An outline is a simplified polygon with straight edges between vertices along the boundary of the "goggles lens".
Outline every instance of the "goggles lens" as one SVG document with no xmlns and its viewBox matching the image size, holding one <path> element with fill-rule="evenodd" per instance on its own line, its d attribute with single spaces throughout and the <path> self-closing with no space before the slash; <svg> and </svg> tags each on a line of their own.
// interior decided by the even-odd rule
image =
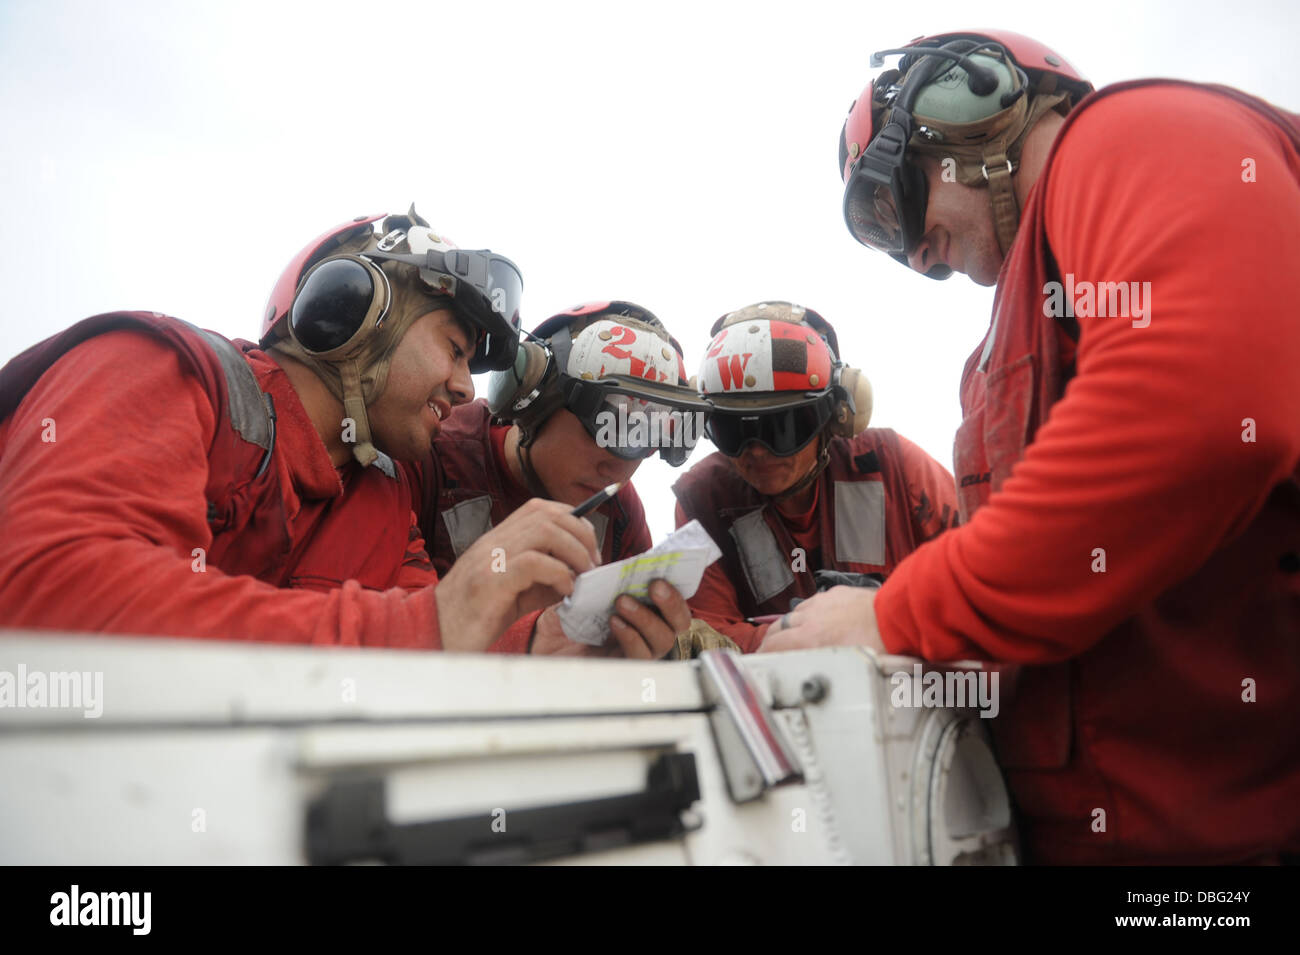
<svg viewBox="0 0 1300 955">
<path fill-rule="evenodd" d="M 787 457 L 803 449 L 823 430 L 833 414 L 834 397 L 829 394 L 797 407 L 768 411 L 713 411 L 706 416 L 705 432 L 721 452 L 728 457 L 738 457 L 749 444 L 756 442 L 778 457 Z"/>
<path fill-rule="evenodd" d="M 861 243 L 896 257 L 905 256 L 913 252 L 923 236 L 928 196 L 927 180 L 920 167 L 907 159 L 908 124 L 891 120 L 873 139 L 853 166 L 845 189 L 843 207 L 846 224 L 851 234 Z"/>
<path fill-rule="evenodd" d="M 565 407 L 577 417 L 597 445 L 624 460 L 641 460 L 661 451 L 693 446 L 695 441 L 689 428 L 685 427 L 683 416 L 692 412 L 675 409 L 668 405 L 623 394 L 609 394 L 607 389 L 598 382 L 569 378 L 566 382 Z"/>
<path fill-rule="evenodd" d="M 470 363 L 470 370 L 475 373 L 508 367 L 513 363 L 518 346 L 523 283 L 520 271 L 509 259 L 486 252 L 463 252 L 457 250 L 446 253 L 447 266 L 459 279 L 454 300 L 471 318 L 479 329 L 475 353 Z"/>
<path fill-rule="evenodd" d="M 851 233 L 859 242 L 872 248 L 891 254 L 904 254 L 906 244 L 896 199 L 889 187 L 854 175 L 846 191 L 844 205 L 845 219 Z"/>
</svg>

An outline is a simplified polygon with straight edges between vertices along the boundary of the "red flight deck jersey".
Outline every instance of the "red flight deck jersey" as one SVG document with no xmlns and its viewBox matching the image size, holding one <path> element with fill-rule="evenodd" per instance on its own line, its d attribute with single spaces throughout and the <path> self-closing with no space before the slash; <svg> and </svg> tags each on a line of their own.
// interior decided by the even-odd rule
<svg viewBox="0 0 1300 955">
<path fill-rule="evenodd" d="M 270 357 L 248 343 L 237 343 L 259 386 L 275 404 L 275 437 L 266 467 L 253 477 L 264 450 L 244 442 L 225 413 L 230 396 L 217 353 L 195 328 L 154 313 L 116 313 L 88 320 L 14 359 L 0 374 L 6 414 L 0 426 L 0 626 L 277 642 L 437 649 L 441 647 L 434 590 L 436 579 L 410 509 L 410 490 L 399 468 L 395 477 L 351 462 L 336 470 L 284 372 Z M 491 649 L 510 652 L 526 649 L 535 614 L 513 626 Z M 236 493 L 220 493 L 233 468 Z"/>
<path fill-rule="evenodd" d="M 1296 118 L 1236 91 L 1171 81 L 1139 81 L 1101 90 L 1071 112 L 1026 203 L 1017 237 L 1000 272 L 990 333 L 966 366 L 955 464 L 965 523 L 907 559 L 881 589 L 874 605 L 885 648 L 934 660 L 977 658 L 1020 664 L 993 729 L 1032 861 L 1053 863 L 1224 863 L 1274 859 L 1300 849 L 1300 327 L 1300 130 Z"/>
<path fill-rule="evenodd" d="M 706 570 L 696 594 L 688 601 L 693 613 L 751 653 L 758 648 L 770 625 L 747 623 L 748 618 L 788 612 L 792 598 L 807 598 L 816 592 L 814 572 L 821 569 L 888 575 L 911 552 L 957 521 L 957 502 L 952 475 L 918 446 L 890 429 L 870 428 L 851 438 L 832 437 L 828 464 L 815 482 L 812 502 L 803 514 L 790 513 L 788 501 L 775 505 L 752 489 L 726 457 L 717 451 L 697 464 L 675 484 L 677 527 L 698 518 L 724 554 Z"/>
<path fill-rule="evenodd" d="M 456 558 L 492 527 L 498 525 L 535 495 L 515 480 L 506 463 L 504 444 L 509 425 L 494 424 L 486 401 L 480 399 L 454 408 L 436 439 L 430 460 L 405 464 L 413 490 L 415 512 L 437 572 L 447 574 Z M 603 563 L 638 555 L 653 546 L 640 497 L 629 480 L 613 498 L 585 517 L 594 525 Z"/>
</svg>

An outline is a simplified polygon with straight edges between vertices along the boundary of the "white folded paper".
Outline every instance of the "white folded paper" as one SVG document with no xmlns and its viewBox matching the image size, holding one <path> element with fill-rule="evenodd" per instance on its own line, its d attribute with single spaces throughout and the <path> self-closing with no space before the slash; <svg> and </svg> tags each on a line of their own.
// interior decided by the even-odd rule
<svg viewBox="0 0 1300 955">
<path fill-rule="evenodd" d="M 578 576 L 573 593 L 562 602 L 557 613 L 565 633 L 572 640 L 594 646 L 603 645 L 610 637 L 609 619 L 614 613 L 614 604 L 619 595 L 626 594 L 648 605 L 653 605 L 648 595 L 649 584 L 656 579 L 663 579 L 674 586 L 685 599 L 694 596 L 706 567 L 721 556 L 721 551 L 697 520 L 693 520 L 666 537 L 662 542 L 642 554 L 593 569 Z"/>
</svg>

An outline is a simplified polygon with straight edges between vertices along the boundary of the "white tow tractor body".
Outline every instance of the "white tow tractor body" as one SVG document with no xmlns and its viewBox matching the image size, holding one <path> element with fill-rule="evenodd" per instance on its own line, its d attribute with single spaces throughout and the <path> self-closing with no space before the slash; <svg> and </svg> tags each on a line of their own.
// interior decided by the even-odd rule
<svg viewBox="0 0 1300 955">
<path fill-rule="evenodd" d="M 1009 800 L 977 710 L 897 704 L 900 672 L 912 680 L 914 660 L 847 648 L 742 657 L 717 650 L 691 662 L 646 662 L 311 648 L 22 633 L 0 631 L 0 691 L 7 673 L 12 694 L 0 694 L 0 864 L 117 864 L 456 863 L 531 862 L 713 864 L 1009 864 L 1018 858 Z"/>
</svg>

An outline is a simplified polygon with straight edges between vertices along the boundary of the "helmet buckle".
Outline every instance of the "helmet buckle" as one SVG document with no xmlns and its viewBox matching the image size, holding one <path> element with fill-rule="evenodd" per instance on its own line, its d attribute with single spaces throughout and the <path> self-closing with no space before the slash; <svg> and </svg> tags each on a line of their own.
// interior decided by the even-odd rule
<svg viewBox="0 0 1300 955">
<path fill-rule="evenodd" d="M 390 251 L 398 245 L 402 239 L 406 238 L 406 232 L 402 229 L 394 229 L 381 238 L 377 244 L 377 250 L 386 252 Z"/>
<path fill-rule="evenodd" d="M 983 177 L 986 181 L 989 180 L 989 174 L 987 164 L 981 166 L 981 172 Z M 1014 166 L 1009 158 L 1006 162 L 1006 169 L 1008 174 L 1012 174 L 1014 171 Z"/>
</svg>

